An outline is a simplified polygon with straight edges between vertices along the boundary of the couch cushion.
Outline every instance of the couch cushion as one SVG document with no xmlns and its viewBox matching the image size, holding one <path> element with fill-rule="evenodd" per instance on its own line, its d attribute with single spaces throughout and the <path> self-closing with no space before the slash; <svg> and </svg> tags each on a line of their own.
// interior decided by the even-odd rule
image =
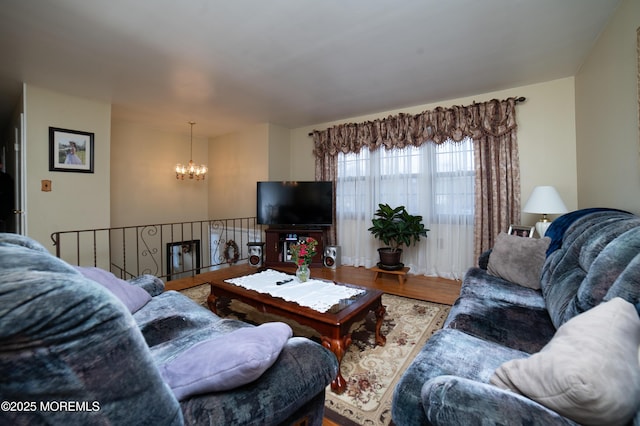
<svg viewBox="0 0 640 426">
<path fill-rule="evenodd" d="M 544 265 L 541 280 L 542 291 L 550 316 L 556 327 L 559 327 L 571 318 L 605 301 L 619 296 L 633 303 L 640 301 L 640 287 L 636 284 L 640 279 L 640 269 L 637 265 L 640 260 L 640 218 L 631 214 L 615 211 L 601 211 L 588 214 L 575 220 L 564 234 L 562 246 L 549 255 Z"/>
<path fill-rule="evenodd" d="M 159 295 L 164 291 L 165 287 L 165 283 L 159 278 L 153 275 L 149 274 L 143 274 L 129 279 L 126 281 L 130 284 L 143 289 L 153 297 Z"/>
<path fill-rule="evenodd" d="M 480 299 L 489 299 L 507 302 L 511 304 L 539 309 L 545 309 L 545 303 L 541 291 L 521 286 L 489 274 L 486 270 L 474 267 L 469 269 L 465 274 L 461 288 L 460 297 L 474 297 Z"/>
<path fill-rule="evenodd" d="M 221 337 L 201 342 L 187 349 L 170 361 L 160 367 L 161 374 L 172 389 L 177 399 L 182 400 L 192 395 L 209 392 L 218 392 L 232 389 L 254 381 L 274 364 L 288 339 L 292 337 L 292 330 L 288 325 L 280 322 L 264 323 L 259 326 L 239 329 Z"/>
<path fill-rule="evenodd" d="M 75 268 L 85 277 L 105 287 L 121 301 L 126 306 L 130 313 L 135 313 L 151 300 L 151 295 L 142 288 L 130 284 L 126 281 L 118 278 L 112 273 L 103 269 L 95 267 L 84 267 L 76 266 Z"/>
<path fill-rule="evenodd" d="M 208 340 L 237 329 L 250 326 L 249 324 L 233 319 L 222 319 L 188 297 L 176 291 L 170 290 L 152 298 L 148 304 L 133 315 L 146 341 L 157 364 L 162 364 L 174 357 L 186 347 L 190 347 L 202 341 Z"/>
<path fill-rule="evenodd" d="M 524 395 L 553 410 L 577 422 L 587 424 L 624 424 L 633 418 L 640 405 L 640 366 L 638 362 L 638 348 L 640 344 L 640 320 L 634 306 L 621 298 L 615 298 L 596 307 L 587 312 L 572 319 L 562 326 L 551 341 L 538 353 L 528 358 L 508 361 L 499 367 L 491 378 L 491 383 Z"/>
<path fill-rule="evenodd" d="M 504 347 L 498 344 L 486 341 L 453 329 L 443 329 L 436 332 L 427 342 L 402 376 L 394 390 L 392 408 L 393 421 L 399 425 L 420 425 L 427 424 L 424 411 L 422 405 L 421 390 L 426 381 L 436 377 L 448 375 L 453 375 L 484 383 L 488 382 L 495 369 L 507 360 L 526 357 L 526 353 Z"/>
<path fill-rule="evenodd" d="M 487 269 L 490 274 L 500 277 L 506 280 L 528 288 L 536 289 L 540 289 L 540 275 L 545 259 L 545 254 L 550 242 L 550 238 L 525 238 L 507 234 L 503 232 L 498 235 L 490 256 Z"/>
<path fill-rule="evenodd" d="M 541 307 L 521 306 L 499 300 L 485 299 L 474 297 L 461 296 L 452 307 L 445 323 L 445 327 L 452 328 L 494 343 L 529 353 L 534 353 L 538 351 L 548 343 L 556 332 L 556 329 L 551 321 L 545 308 Z"/>
</svg>

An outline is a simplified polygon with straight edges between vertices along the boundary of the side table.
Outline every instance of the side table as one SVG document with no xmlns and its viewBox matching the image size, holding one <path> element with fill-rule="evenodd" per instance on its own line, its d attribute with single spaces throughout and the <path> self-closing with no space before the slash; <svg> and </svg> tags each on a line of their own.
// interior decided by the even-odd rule
<svg viewBox="0 0 640 426">
<path fill-rule="evenodd" d="M 382 269 L 376 266 L 377 267 L 372 267 L 371 270 L 375 272 L 374 281 L 378 279 L 378 278 L 381 273 L 395 275 L 397 276 L 400 284 L 404 284 L 405 277 L 410 268 L 408 267 L 403 267 L 402 269 L 394 270 L 388 270 Z"/>
</svg>

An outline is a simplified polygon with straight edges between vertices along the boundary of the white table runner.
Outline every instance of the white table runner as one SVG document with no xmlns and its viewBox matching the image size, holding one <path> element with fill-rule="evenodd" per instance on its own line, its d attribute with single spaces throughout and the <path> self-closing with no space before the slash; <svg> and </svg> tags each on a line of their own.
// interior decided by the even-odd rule
<svg viewBox="0 0 640 426">
<path fill-rule="evenodd" d="M 332 282 L 314 279 L 310 279 L 302 284 L 294 275 L 268 269 L 261 272 L 249 275 L 226 280 L 225 282 L 262 293 L 281 298 L 287 301 L 297 303 L 302 306 L 308 307 L 319 312 L 325 312 L 342 300 L 348 299 L 365 292 L 365 290 L 338 285 Z M 275 283 L 293 279 L 285 284 L 278 285 Z"/>
</svg>

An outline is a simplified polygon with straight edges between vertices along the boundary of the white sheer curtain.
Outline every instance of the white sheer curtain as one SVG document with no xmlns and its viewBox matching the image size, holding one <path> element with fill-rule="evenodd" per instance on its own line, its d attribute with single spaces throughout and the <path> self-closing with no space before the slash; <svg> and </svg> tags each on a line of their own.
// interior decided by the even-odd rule
<svg viewBox="0 0 640 426">
<path fill-rule="evenodd" d="M 363 149 L 358 153 L 338 154 L 336 202 L 337 241 L 342 247 L 342 263 L 357 266 L 372 267 L 379 261 L 377 251 L 381 244 L 367 231 L 379 202 L 393 206 L 404 205 L 410 213 L 422 215 L 426 227 L 430 229 L 427 239 L 422 239 L 417 245 L 404 249 L 402 260 L 405 265 L 410 267 L 412 273 L 459 279 L 473 263 L 474 176 L 473 148 L 471 139 L 466 139 L 461 142 L 448 141 L 439 145 L 429 142 L 418 147 L 410 146 L 400 149 L 387 150 L 383 148 L 373 151 Z"/>
</svg>

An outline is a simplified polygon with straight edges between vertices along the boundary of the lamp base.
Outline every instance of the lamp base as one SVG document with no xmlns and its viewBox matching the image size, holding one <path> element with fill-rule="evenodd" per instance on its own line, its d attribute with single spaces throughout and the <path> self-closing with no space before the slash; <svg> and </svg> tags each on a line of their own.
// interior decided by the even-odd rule
<svg viewBox="0 0 640 426">
<path fill-rule="evenodd" d="M 537 222 L 535 226 L 537 232 L 539 236 L 539 238 L 543 238 L 548 228 L 551 224 L 551 223 L 552 222 L 547 219 L 543 219 L 545 220 L 539 221 Z"/>
</svg>

